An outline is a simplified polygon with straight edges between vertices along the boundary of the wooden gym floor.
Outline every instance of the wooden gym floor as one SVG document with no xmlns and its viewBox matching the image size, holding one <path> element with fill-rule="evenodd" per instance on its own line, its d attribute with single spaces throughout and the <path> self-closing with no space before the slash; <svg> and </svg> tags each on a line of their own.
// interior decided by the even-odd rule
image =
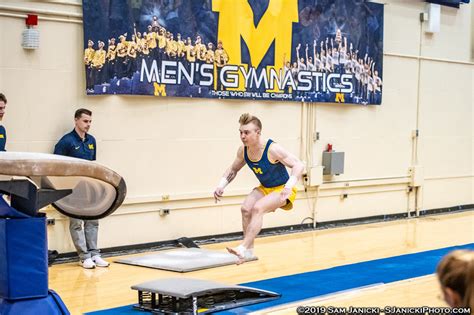
<svg viewBox="0 0 474 315">
<path fill-rule="evenodd" d="M 85 270 L 76 263 L 53 265 L 49 271 L 49 287 L 58 292 L 72 314 L 77 314 L 137 303 L 137 293 L 129 288 L 134 284 L 165 277 L 182 277 L 203 279 L 232 284 L 236 284 L 272 278 L 383 258 L 453 246 L 474 243 L 474 211 L 464 212 L 360 225 L 258 238 L 256 242 L 256 254 L 260 257 L 258 261 L 236 266 L 232 265 L 182 274 L 178 273 L 113 263 L 117 257 L 106 257 L 108 261 L 112 262 L 110 268 L 97 268 L 93 270 Z M 277 306 L 258 313 L 262 314 L 295 314 L 296 305 L 369 306 L 444 306 L 436 279 L 433 275 L 382 285 L 378 285 L 360 290 L 325 296 L 290 304 Z M 205 248 L 224 251 L 226 246 L 236 246 L 238 241 L 202 246 Z"/>
</svg>

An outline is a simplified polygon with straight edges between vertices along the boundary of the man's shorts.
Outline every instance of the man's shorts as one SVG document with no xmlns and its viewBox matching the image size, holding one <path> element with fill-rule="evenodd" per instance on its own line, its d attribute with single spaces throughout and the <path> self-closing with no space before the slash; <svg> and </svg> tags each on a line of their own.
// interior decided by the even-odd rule
<svg viewBox="0 0 474 315">
<path fill-rule="evenodd" d="M 297 191 L 296 187 L 292 187 L 292 191 L 287 199 L 287 204 L 281 207 L 280 208 L 284 210 L 290 210 L 293 208 L 293 204 L 296 197 L 296 193 Z M 277 192 L 278 193 L 282 191 L 285 186 L 286 185 L 284 185 L 268 188 L 261 185 L 257 187 L 265 196 L 268 195 L 273 192 Z"/>
</svg>

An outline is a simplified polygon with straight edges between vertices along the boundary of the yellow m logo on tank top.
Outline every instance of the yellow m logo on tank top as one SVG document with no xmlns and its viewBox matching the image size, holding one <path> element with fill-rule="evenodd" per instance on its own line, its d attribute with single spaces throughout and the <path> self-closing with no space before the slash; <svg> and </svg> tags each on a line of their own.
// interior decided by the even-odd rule
<svg viewBox="0 0 474 315">
<path fill-rule="evenodd" d="M 260 169 L 262 168 L 258 168 L 254 167 L 252 168 L 256 175 L 257 174 L 263 174 L 262 170 Z"/>
<path fill-rule="evenodd" d="M 94 150 L 94 145 L 93 144 L 89 144 L 88 147 L 90 150 Z"/>
</svg>

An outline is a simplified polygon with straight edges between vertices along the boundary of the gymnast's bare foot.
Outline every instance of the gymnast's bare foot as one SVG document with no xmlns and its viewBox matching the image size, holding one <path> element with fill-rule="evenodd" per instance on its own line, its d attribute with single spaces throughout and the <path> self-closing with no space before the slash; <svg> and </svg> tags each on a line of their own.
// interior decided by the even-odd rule
<svg viewBox="0 0 474 315">
<path fill-rule="evenodd" d="M 239 246 L 235 248 L 227 247 L 227 249 L 229 253 L 234 255 L 237 256 L 238 260 L 236 264 L 239 265 L 244 263 L 245 262 L 244 251 L 245 253 L 245 248 L 241 245 L 239 245 Z"/>
</svg>

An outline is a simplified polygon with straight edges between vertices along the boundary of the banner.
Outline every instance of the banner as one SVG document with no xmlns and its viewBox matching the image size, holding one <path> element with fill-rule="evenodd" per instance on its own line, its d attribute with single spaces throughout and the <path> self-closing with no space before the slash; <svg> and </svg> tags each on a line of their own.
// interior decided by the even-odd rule
<svg viewBox="0 0 474 315">
<path fill-rule="evenodd" d="M 382 99 L 383 31 L 383 5 L 360 0 L 83 0 L 84 20 L 84 58 L 87 94 L 121 94 L 236 99 L 274 100 L 368 104 L 380 104 Z"/>
</svg>

